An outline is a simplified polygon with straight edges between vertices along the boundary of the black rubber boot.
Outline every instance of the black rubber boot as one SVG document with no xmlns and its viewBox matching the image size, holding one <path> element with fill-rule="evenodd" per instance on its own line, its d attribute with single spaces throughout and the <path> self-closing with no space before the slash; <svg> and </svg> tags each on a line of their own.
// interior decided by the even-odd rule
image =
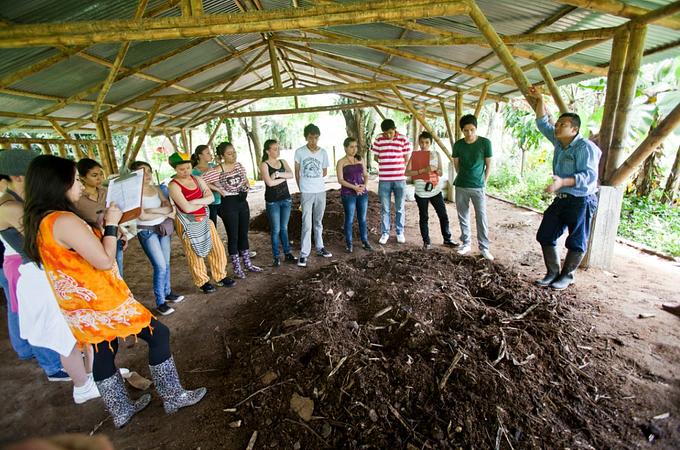
<svg viewBox="0 0 680 450">
<path fill-rule="evenodd" d="M 549 285 L 552 289 L 560 291 L 565 289 L 575 281 L 575 277 L 574 273 L 579 266 L 585 254 L 584 252 L 580 252 L 569 250 L 564 260 L 562 270 L 558 278 Z"/>
<path fill-rule="evenodd" d="M 551 283 L 557 279 L 560 273 L 560 261 L 558 252 L 556 246 L 542 246 L 542 250 L 544 261 L 547 271 L 546 275 L 544 278 L 534 281 L 537 286 L 548 287 Z"/>
</svg>

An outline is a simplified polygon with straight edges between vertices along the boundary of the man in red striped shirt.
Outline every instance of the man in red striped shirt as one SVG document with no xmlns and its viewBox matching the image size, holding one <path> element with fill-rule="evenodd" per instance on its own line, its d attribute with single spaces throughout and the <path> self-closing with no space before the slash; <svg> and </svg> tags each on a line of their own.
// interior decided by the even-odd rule
<svg viewBox="0 0 680 450">
<path fill-rule="evenodd" d="M 390 206 L 391 194 L 394 193 L 395 211 L 395 223 L 397 243 L 405 243 L 404 229 L 405 223 L 404 207 L 406 178 L 405 173 L 406 165 L 412 149 L 407 137 L 397 132 L 394 121 L 386 118 L 381 124 L 382 134 L 377 137 L 372 148 L 375 160 L 379 166 L 379 195 L 381 203 L 382 217 L 382 233 L 379 243 L 385 245 L 389 239 L 390 225 Z"/>
</svg>

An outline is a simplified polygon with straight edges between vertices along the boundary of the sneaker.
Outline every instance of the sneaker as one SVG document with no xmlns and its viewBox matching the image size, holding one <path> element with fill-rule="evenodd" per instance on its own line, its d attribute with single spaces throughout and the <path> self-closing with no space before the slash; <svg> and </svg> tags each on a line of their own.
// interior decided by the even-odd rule
<svg viewBox="0 0 680 450">
<path fill-rule="evenodd" d="M 332 257 L 332 253 L 328 252 L 325 248 L 322 248 L 317 250 L 317 255 L 323 257 L 328 258 Z"/>
<path fill-rule="evenodd" d="M 402 232 L 402 234 L 397 234 L 397 242 L 401 244 L 402 244 L 406 242 L 405 236 Z"/>
<path fill-rule="evenodd" d="M 388 241 L 389 237 L 389 234 L 382 234 L 379 240 L 379 242 L 381 245 L 385 245 Z"/>
<path fill-rule="evenodd" d="M 492 255 L 488 249 L 482 249 L 481 252 L 482 257 L 488 260 L 492 261 L 494 260 L 494 256 Z"/>
<path fill-rule="evenodd" d="M 216 292 L 216 290 L 215 286 L 214 286 L 208 282 L 201 286 L 200 289 L 203 293 L 208 294 Z"/>
<path fill-rule="evenodd" d="M 164 303 L 156 307 L 157 312 L 165 316 L 165 315 L 169 315 L 175 312 L 175 310 L 169 306 L 168 307 L 167 303 Z"/>
<path fill-rule="evenodd" d="M 71 377 L 62 369 L 60 369 L 60 370 L 48 376 L 48 380 L 51 381 L 71 381 Z"/>
<path fill-rule="evenodd" d="M 345 251 L 348 253 L 353 253 L 353 245 L 349 244 L 351 245 L 346 246 Z"/>
<path fill-rule="evenodd" d="M 460 244 L 451 240 L 445 240 L 443 244 L 446 246 L 451 247 L 458 247 Z"/>
<path fill-rule="evenodd" d="M 226 277 L 221 280 L 217 282 L 216 283 L 217 286 L 222 287 L 230 287 L 234 286 L 236 282 L 232 278 Z"/>
<path fill-rule="evenodd" d="M 183 301 L 185 297 L 182 295 L 177 295 L 173 293 L 169 293 L 165 298 L 166 302 L 175 304 Z"/>
<path fill-rule="evenodd" d="M 362 248 L 367 251 L 373 251 L 373 248 L 368 241 L 366 241 L 362 243 Z"/>
<path fill-rule="evenodd" d="M 464 245 L 456 252 L 460 255 L 465 255 L 469 253 L 470 253 L 471 249 L 470 245 Z"/>
<path fill-rule="evenodd" d="M 432 249 L 432 245 L 430 244 L 423 244 L 423 248 L 424 250 L 428 250 Z"/>
<path fill-rule="evenodd" d="M 89 400 L 100 397 L 99 391 L 92 377 L 88 375 L 86 383 L 80 387 L 73 386 L 73 399 L 76 404 L 81 404 L 86 402 Z"/>
<path fill-rule="evenodd" d="M 291 253 L 286 253 L 285 256 L 285 261 L 288 262 L 296 262 L 297 260 L 293 254 Z"/>
<path fill-rule="evenodd" d="M 278 257 L 274 257 L 273 260 L 272 267 L 279 267 L 280 265 L 280 258 Z"/>
<path fill-rule="evenodd" d="M 306 267 L 307 265 L 307 258 L 302 256 L 298 258 L 297 265 L 300 267 Z"/>
</svg>

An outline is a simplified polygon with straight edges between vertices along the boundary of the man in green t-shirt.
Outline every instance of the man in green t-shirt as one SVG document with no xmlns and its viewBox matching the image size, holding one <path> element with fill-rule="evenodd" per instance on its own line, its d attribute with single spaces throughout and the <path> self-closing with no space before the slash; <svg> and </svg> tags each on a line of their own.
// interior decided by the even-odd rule
<svg viewBox="0 0 680 450">
<path fill-rule="evenodd" d="M 457 173 L 455 181 L 455 200 L 461 232 L 462 246 L 457 252 L 462 255 L 471 252 L 471 244 L 469 220 L 469 205 L 471 200 L 474 208 L 476 221 L 478 242 L 481 255 L 488 260 L 495 259 L 489 250 L 488 227 L 486 213 L 486 206 L 484 186 L 490 174 L 491 168 L 492 149 L 490 141 L 484 137 L 477 136 L 477 118 L 473 115 L 465 115 L 460 120 L 459 125 L 465 137 L 454 144 L 452 153 L 454 166 Z"/>
</svg>

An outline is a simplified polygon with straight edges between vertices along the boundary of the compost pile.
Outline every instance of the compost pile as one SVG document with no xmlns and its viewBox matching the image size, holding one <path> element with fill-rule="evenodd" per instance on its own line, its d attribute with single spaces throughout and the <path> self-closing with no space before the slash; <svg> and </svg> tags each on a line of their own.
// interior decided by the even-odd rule
<svg viewBox="0 0 680 450">
<path fill-rule="evenodd" d="M 344 225 L 344 211 L 340 195 L 340 191 L 336 189 L 327 191 L 326 202 L 326 207 L 323 219 L 323 224 L 324 228 L 323 232 L 324 238 L 333 239 L 344 239 L 343 235 Z M 369 191 L 369 197 L 367 213 L 367 223 L 369 234 L 375 236 L 381 234 L 380 219 L 380 203 L 378 195 L 376 193 Z M 288 228 L 289 235 L 290 239 L 295 240 L 299 239 L 301 232 L 301 226 L 302 214 L 300 208 L 300 194 L 296 193 L 291 195 L 293 203 Z M 270 228 L 267 215 L 265 209 L 261 213 L 251 219 L 250 226 L 250 230 L 267 232 L 270 232 Z M 354 225 L 353 226 L 355 239 L 359 240 L 359 233 L 355 215 Z"/>
<path fill-rule="evenodd" d="M 336 263 L 274 292 L 263 294 L 250 303 L 242 316 L 248 329 L 238 335 L 251 337 L 227 343 L 233 349 L 225 414 L 255 438 L 260 448 L 573 448 L 624 448 L 640 438 L 625 411 L 630 406 L 615 389 L 620 383 L 608 367 L 608 353 L 597 346 L 589 324 L 570 315 L 572 298 L 535 287 L 501 265 L 442 251 L 405 251 L 390 253 L 375 252 L 364 257 Z"/>
</svg>

